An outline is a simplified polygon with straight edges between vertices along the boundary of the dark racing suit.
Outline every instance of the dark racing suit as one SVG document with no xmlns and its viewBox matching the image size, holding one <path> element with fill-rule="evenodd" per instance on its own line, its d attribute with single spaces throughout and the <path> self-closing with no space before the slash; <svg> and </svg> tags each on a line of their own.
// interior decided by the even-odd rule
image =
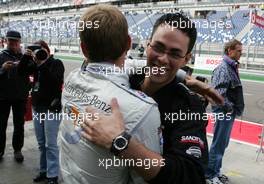
<svg viewBox="0 0 264 184">
<path fill-rule="evenodd" d="M 188 89 L 184 84 L 177 82 L 175 78 L 173 81 L 159 90 L 152 96 L 158 104 L 161 117 L 161 125 L 163 137 L 163 156 L 165 159 L 165 166 L 161 168 L 159 174 L 148 183 L 155 184 L 161 183 L 166 184 L 200 184 L 205 183 L 204 172 L 206 168 L 208 160 L 208 148 L 206 136 L 207 117 L 205 113 L 206 104 L 202 98 Z M 144 81 L 144 76 L 135 75 L 130 77 L 131 88 L 140 89 L 140 85 Z M 185 113 L 186 117 L 183 117 Z"/>
</svg>

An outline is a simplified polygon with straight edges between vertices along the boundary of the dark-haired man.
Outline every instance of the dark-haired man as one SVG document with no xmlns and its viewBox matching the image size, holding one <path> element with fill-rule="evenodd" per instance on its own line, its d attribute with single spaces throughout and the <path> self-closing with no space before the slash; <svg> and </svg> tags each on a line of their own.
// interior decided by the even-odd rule
<svg viewBox="0 0 264 184">
<path fill-rule="evenodd" d="M 141 76 L 136 76 L 129 79 L 133 88 L 140 89 L 153 98 L 158 104 L 161 117 L 164 145 L 163 156 L 149 150 L 132 138 L 129 143 L 128 146 L 118 152 L 119 156 L 126 159 L 142 159 L 149 158 L 155 160 L 165 159 L 165 166 L 161 164 L 152 167 L 148 170 L 138 166 L 135 166 L 136 171 L 147 181 L 154 184 L 163 183 L 173 184 L 174 183 L 195 184 L 205 183 L 204 172 L 207 165 L 207 144 L 205 128 L 208 122 L 203 117 L 205 110 L 205 106 L 203 106 L 201 99 L 183 84 L 176 81 L 175 74 L 181 67 L 185 66 L 190 59 L 192 49 L 196 40 L 196 29 L 193 23 L 187 18 L 181 14 L 168 14 L 164 15 L 157 20 L 154 26 L 152 34 L 146 50 L 148 66 L 152 68 L 156 67 L 160 68 L 165 67 L 166 72 L 157 74 L 151 73 L 149 77 Z M 115 146 L 116 142 L 124 130 L 122 116 L 118 109 L 117 101 L 113 99 L 112 103 L 113 115 L 109 116 L 100 116 L 98 120 L 87 120 L 83 126 L 85 130 L 84 137 L 93 142 L 106 148 L 111 149 Z M 193 113 L 200 115 L 200 118 L 194 119 L 189 118 L 177 119 L 176 116 L 182 113 L 187 116 Z M 180 22 L 185 22 L 186 27 L 178 26 Z M 96 112 L 93 108 L 88 112 Z"/>
</svg>

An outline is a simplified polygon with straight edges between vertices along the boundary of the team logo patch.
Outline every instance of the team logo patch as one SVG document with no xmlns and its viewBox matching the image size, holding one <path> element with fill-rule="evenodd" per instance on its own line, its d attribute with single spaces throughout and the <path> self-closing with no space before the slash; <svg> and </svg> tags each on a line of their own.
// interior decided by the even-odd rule
<svg viewBox="0 0 264 184">
<path fill-rule="evenodd" d="M 179 142 L 184 143 L 189 143 L 198 144 L 203 150 L 205 146 L 204 143 L 199 137 L 195 136 L 182 136 L 181 139 L 181 141 Z"/>
<path fill-rule="evenodd" d="M 186 153 L 196 158 L 201 158 L 202 155 L 200 147 L 196 146 L 191 146 L 190 148 L 186 150 Z"/>
<path fill-rule="evenodd" d="M 142 98 L 147 98 L 148 96 L 143 92 L 138 90 L 130 89 L 128 90 L 130 91 L 137 96 L 141 97 Z"/>
<path fill-rule="evenodd" d="M 81 139 L 81 134 L 82 128 L 80 127 L 80 123 L 81 123 L 79 118 L 76 118 L 73 123 L 74 127 L 74 131 L 68 132 L 66 132 L 63 136 L 65 139 L 69 144 L 77 144 Z M 66 104 L 64 110 L 67 115 L 70 116 L 74 115 L 74 116 L 78 117 L 79 113 L 79 112 L 77 108 L 68 104 Z"/>
</svg>

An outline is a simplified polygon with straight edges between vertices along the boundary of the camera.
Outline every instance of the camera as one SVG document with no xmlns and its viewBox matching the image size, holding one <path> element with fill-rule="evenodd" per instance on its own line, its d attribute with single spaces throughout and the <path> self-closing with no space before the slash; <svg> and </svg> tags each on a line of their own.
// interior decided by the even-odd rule
<svg viewBox="0 0 264 184">
<path fill-rule="evenodd" d="M 46 50 L 45 50 L 39 45 L 29 45 L 28 47 L 27 45 L 27 49 L 31 50 L 34 54 L 37 59 L 41 61 L 46 60 L 48 58 L 48 54 Z"/>
<path fill-rule="evenodd" d="M 206 77 L 200 76 L 196 76 L 196 79 L 207 84 L 208 83 L 208 79 Z"/>
<path fill-rule="evenodd" d="M 185 67 L 180 68 L 185 71 L 187 75 L 191 76 L 193 72 L 193 68 L 192 68 L 188 66 L 183 66 Z"/>
</svg>

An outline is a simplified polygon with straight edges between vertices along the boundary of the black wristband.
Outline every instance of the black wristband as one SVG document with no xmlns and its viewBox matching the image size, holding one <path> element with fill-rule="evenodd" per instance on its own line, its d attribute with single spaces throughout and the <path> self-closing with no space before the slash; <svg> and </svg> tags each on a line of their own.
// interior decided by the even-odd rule
<svg viewBox="0 0 264 184">
<path fill-rule="evenodd" d="M 117 156 L 118 155 L 123 151 L 126 149 L 127 149 L 129 142 L 131 138 L 131 135 L 124 131 L 122 134 L 113 139 L 112 144 L 110 151 L 111 152 L 115 155 Z"/>
</svg>

